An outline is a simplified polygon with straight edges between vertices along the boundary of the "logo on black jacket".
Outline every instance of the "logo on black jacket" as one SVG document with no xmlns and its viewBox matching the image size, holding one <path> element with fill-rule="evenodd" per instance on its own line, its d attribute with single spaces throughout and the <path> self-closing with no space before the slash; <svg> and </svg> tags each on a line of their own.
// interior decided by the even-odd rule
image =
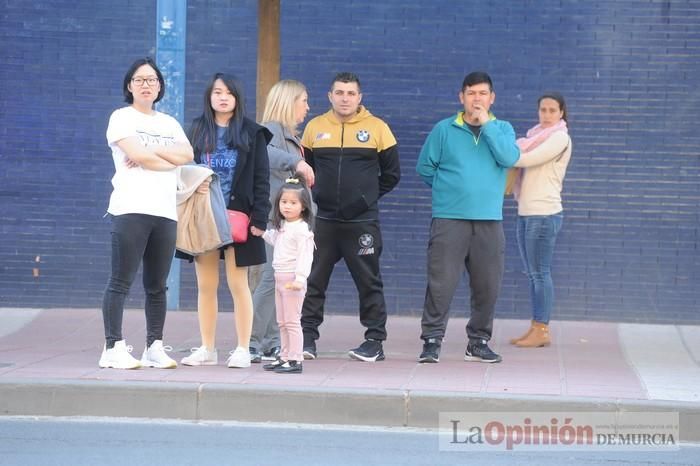
<svg viewBox="0 0 700 466">
<path fill-rule="evenodd" d="M 357 255 L 369 255 L 374 254 L 374 249 L 373 247 L 374 243 L 374 239 L 372 235 L 368 233 L 360 235 L 358 241 L 360 248 L 358 251 Z"/>
<path fill-rule="evenodd" d="M 365 130 L 359 130 L 356 135 L 357 140 L 360 142 L 364 143 L 368 141 L 370 137 L 369 131 Z"/>
</svg>

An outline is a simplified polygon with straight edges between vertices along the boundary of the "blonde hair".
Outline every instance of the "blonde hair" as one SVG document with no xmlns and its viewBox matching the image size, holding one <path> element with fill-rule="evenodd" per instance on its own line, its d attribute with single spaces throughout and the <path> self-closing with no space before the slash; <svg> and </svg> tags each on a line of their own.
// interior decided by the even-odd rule
<svg viewBox="0 0 700 466">
<path fill-rule="evenodd" d="M 265 106 L 261 123 L 277 122 L 295 134 L 297 131 L 297 124 L 294 112 L 294 104 L 299 97 L 306 91 L 306 87 L 300 82 L 295 80 L 281 80 L 272 86 L 266 98 Z"/>
</svg>

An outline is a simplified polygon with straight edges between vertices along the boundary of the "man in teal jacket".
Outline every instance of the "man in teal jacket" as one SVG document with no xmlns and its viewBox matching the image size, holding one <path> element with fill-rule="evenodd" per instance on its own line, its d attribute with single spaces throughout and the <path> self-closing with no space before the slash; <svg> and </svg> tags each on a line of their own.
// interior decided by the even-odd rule
<svg viewBox="0 0 700 466">
<path fill-rule="evenodd" d="M 459 97 L 465 111 L 437 123 L 426 139 L 417 163 L 417 172 L 432 189 L 432 219 L 428 249 L 428 282 L 422 319 L 423 350 L 418 362 L 439 362 L 441 343 L 447 325 L 449 308 L 464 267 L 468 271 L 471 294 L 471 315 L 466 328 L 468 339 L 464 360 L 492 363 L 501 361 L 501 357 L 490 349 L 487 343 L 491 339 L 495 306 L 503 277 L 505 240 L 502 225 L 502 211 L 507 169 L 513 166 L 519 157 L 514 130 L 508 122 L 496 119 L 489 110 L 495 99 L 491 77 L 485 72 L 472 72 L 465 77 Z"/>
</svg>

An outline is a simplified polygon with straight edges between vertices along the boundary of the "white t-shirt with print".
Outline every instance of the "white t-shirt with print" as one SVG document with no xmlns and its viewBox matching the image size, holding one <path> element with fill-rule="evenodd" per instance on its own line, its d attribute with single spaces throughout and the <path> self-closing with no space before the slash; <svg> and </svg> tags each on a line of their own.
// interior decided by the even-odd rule
<svg viewBox="0 0 700 466">
<path fill-rule="evenodd" d="M 126 155 L 116 144 L 119 140 L 137 135 L 144 146 L 159 144 L 170 145 L 179 142 L 187 142 L 187 138 L 180 124 L 171 116 L 155 111 L 149 115 L 142 113 L 130 106 L 113 111 L 106 133 L 108 144 L 111 149 L 116 172 L 112 179 L 113 191 L 110 198 L 108 213 L 115 215 L 135 213 L 157 216 L 177 220 L 176 198 L 177 182 L 176 170 L 156 171 L 141 167 L 129 168 L 125 165 Z"/>
</svg>

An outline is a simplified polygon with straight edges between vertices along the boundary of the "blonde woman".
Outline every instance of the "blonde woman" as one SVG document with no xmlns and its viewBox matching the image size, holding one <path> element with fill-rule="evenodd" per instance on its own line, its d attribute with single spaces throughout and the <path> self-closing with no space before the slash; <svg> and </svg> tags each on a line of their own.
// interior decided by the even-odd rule
<svg viewBox="0 0 700 466">
<path fill-rule="evenodd" d="M 266 228 L 270 208 L 269 195 L 267 144 L 270 139 L 270 132 L 245 116 L 245 108 L 241 85 L 234 76 L 218 72 L 212 77 L 204 95 L 204 109 L 202 115 L 194 120 L 189 135 L 193 147 L 196 162 L 209 165 L 218 176 L 228 209 L 244 212 L 250 217 L 248 240 L 196 257 L 195 261 L 198 291 L 198 315 L 202 342 L 200 347 L 194 349 L 191 355 L 182 359 L 182 364 L 190 366 L 217 365 L 218 359 L 215 341 L 218 306 L 217 293 L 219 282 L 219 260 L 224 258 L 227 283 L 233 299 L 237 338 L 237 346 L 228 359 L 227 366 L 233 368 L 250 367 L 249 341 L 252 328 L 253 310 L 251 293 L 248 287 L 248 267 L 265 263 L 265 247 L 262 235 Z M 204 190 L 208 189 L 208 181 L 198 188 Z"/>
<path fill-rule="evenodd" d="M 313 186 L 314 174 L 310 166 L 305 162 L 301 145 L 298 135 L 298 127 L 304 120 L 309 110 L 307 90 L 303 84 L 294 80 L 281 80 L 270 89 L 266 101 L 262 123 L 274 135 L 268 146 L 271 202 L 287 178 L 299 171 L 307 181 L 309 186 Z M 260 281 L 253 294 L 254 319 L 250 343 L 251 362 L 258 363 L 262 360 L 273 361 L 277 359 L 280 349 L 280 339 L 278 326 L 276 320 L 274 272 L 272 266 L 273 248 L 266 244 L 267 261 L 264 265 Z M 274 228 L 270 222 L 267 229 Z"/>
</svg>

